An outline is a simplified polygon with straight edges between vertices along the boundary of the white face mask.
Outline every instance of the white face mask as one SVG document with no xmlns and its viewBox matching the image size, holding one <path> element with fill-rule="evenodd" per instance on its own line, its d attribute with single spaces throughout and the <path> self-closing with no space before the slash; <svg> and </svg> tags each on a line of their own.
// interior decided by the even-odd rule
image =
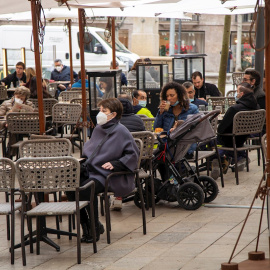
<svg viewBox="0 0 270 270">
<path fill-rule="evenodd" d="M 55 68 L 59 73 L 62 69 L 62 66 L 56 66 Z"/>
<path fill-rule="evenodd" d="M 23 104 L 23 101 L 20 99 L 15 97 L 15 102 L 21 104 Z"/>
<path fill-rule="evenodd" d="M 109 120 L 107 120 L 107 116 L 111 115 L 113 113 L 111 113 L 107 115 L 105 113 L 101 112 L 99 112 L 96 117 L 97 123 L 98 125 L 102 125 L 106 124 Z"/>
</svg>

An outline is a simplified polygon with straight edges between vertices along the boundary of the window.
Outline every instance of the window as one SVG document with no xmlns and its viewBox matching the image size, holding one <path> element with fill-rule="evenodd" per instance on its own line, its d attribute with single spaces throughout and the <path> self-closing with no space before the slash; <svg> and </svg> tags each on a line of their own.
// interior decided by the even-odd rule
<svg viewBox="0 0 270 270">
<path fill-rule="evenodd" d="M 85 38 L 84 51 L 87 53 L 94 53 L 94 48 L 97 43 L 99 43 L 99 41 L 91 34 L 87 32 L 85 32 Z M 79 32 L 77 33 L 78 41 L 79 46 L 80 46 L 79 33 Z"/>
<path fill-rule="evenodd" d="M 182 31 L 181 34 L 181 42 L 180 53 L 183 54 L 191 53 L 193 54 L 200 53 L 204 53 L 205 49 L 205 32 L 190 32 Z M 169 31 L 161 31 L 159 32 L 160 38 L 160 56 L 165 56 L 169 55 L 169 51 L 170 35 Z M 176 32 L 175 35 L 175 53 L 178 53 L 178 32 Z"/>
</svg>

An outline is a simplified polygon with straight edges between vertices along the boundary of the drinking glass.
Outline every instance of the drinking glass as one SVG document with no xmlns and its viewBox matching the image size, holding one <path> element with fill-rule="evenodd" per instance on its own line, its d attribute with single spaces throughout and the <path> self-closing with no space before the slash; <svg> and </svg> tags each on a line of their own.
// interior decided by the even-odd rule
<svg viewBox="0 0 270 270">
<path fill-rule="evenodd" d="M 168 111 L 170 107 L 170 101 L 166 101 L 166 105 L 164 109 L 164 111 Z"/>
</svg>

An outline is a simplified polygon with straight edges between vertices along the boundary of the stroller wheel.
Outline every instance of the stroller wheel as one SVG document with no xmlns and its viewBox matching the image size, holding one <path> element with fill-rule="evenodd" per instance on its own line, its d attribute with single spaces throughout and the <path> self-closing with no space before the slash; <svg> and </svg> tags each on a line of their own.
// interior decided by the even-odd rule
<svg viewBox="0 0 270 270">
<path fill-rule="evenodd" d="M 198 185 L 194 183 L 190 182 L 186 182 L 179 187 L 177 194 L 177 200 L 180 206 L 186 210 L 195 210 L 199 208 L 202 204 L 204 201 L 204 193 L 201 187 Z"/>
<path fill-rule="evenodd" d="M 134 204 L 139 208 L 141 208 L 141 202 L 139 192 L 136 191 L 134 195 Z M 152 207 L 151 192 L 148 191 L 148 197 L 149 207 Z M 143 188 L 143 196 L 145 204 L 146 207 L 146 192 Z M 155 203 L 159 202 L 160 198 L 158 198 L 155 194 Z"/>
<path fill-rule="evenodd" d="M 215 180 L 208 176 L 199 176 L 198 179 L 200 182 L 202 186 L 203 191 L 205 196 L 204 202 L 207 203 L 208 203 L 214 200 L 217 196 L 219 191 L 217 183 L 216 184 Z"/>
</svg>

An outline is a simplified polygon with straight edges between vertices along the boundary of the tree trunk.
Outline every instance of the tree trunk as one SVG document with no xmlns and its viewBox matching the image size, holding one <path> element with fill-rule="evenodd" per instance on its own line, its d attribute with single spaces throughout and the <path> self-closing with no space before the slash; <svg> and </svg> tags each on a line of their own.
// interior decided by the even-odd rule
<svg viewBox="0 0 270 270">
<path fill-rule="evenodd" d="M 224 22 L 224 27 L 223 38 L 221 55 L 220 64 L 219 74 L 218 83 L 218 89 L 225 95 L 226 74 L 227 65 L 228 61 L 229 47 L 230 35 L 231 19 L 231 15 L 225 15 Z"/>
</svg>

